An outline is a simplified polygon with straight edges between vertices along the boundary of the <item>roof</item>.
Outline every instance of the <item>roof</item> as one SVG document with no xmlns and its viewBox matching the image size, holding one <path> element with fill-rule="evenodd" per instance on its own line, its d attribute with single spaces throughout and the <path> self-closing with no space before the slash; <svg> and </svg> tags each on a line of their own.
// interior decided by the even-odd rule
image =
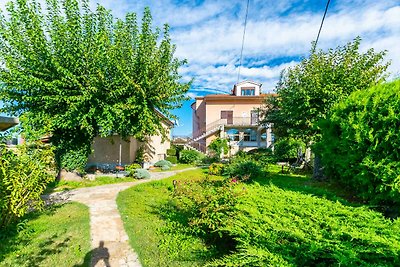
<svg viewBox="0 0 400 267">
<path fill-rule="evenodd" d="M 261 85 L 263 84 L 259 83 L 253 81 L 247 80 L 240 82 L 234 85 L 234 87 L 245 83 L 252 83 L 253 84 L 261 87 Z"/>
<path fill-rule="evenodd" d="M 18 118 L 12 117 L 8 117 L 0 116 L 0 131 L 5 131 L 13 127 L 19 123 L 19 122 Z"/>
<path fill-rule="evenodd" d="M 227 94 L 212 94 L 195 98 L 196 100 L 199 99 L 199 100 L 202 99 L 253 99 L 264 98 L 268 96 L 273 96 L 277 94 L 269 93 L 271 94 L 261 94 L 258 96 L 239 96 Z"/>
</svg>

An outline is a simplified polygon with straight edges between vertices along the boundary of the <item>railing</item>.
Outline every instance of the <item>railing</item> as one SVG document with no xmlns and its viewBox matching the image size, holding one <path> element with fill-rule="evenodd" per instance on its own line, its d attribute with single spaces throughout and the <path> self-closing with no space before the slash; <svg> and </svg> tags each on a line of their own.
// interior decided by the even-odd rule
<svg viewBox="0 0 400 267">
<path fill-rule="evenodd" d="M 219 119 L 209 124 L 208 124 L 204 127 L 193 133 L 193 138 L 195 138 L 201 136 L 201 135 L 217 128 L 220 126 L 226 126 L 230 127 L 237 126 L 257 126 L 259 122 L 258 118 L 246 117 L 232 117 L 234 118 L 224 119 Z"/>
</svg>

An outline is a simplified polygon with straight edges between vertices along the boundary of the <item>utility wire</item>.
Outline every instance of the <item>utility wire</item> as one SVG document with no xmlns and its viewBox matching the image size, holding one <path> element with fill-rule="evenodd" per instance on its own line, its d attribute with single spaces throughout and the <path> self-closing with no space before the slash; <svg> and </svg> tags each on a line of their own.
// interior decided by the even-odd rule
<svg viewBox="0 0 400 267">
<path fill-rule="evenodd" d="M 326 6 L 325 10 L 320 26 L 317 37 L 312 50 L 312 53 L 314 53 L 318 42 L 322 27 L 327 13 L 330 2 L 330 0 L 328 0 Z"/>
<path fill-rule="evenodd" d="M 242 63 L 243 52 L 244 46 L 245 37 L 247 22 L 248 14 L 249 4 L 250 0 L 247 0 L 246 14 L 245 17 L 244 28 L 242 40 L 242 44 L 241 48 L 240 57 L 239 67 L 238 70 L 237 83 L 239 83 L 240 75 L 240 71 Z"/>
</svg>

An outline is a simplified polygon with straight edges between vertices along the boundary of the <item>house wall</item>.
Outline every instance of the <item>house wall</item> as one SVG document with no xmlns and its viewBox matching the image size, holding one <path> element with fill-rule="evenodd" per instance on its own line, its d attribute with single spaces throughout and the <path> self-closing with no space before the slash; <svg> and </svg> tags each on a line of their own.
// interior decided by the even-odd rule
<svg viewBox="0 0 400 267">
<path fill-rule="evenodd" d="M 92 146 L 93 153 L 89 156 L 88 161 L 88 165 L 109 164 L 114 165 L 118 165 L 119 163 L 120 143 L 121 145 L 121 164 L 129 164 L 135 159 L 130 157 L 132 156 L 131 152 L 131 146 L 135 146 L 136 140 L 132 142 L 122 140 L 122 138 L 118 135 L 108 137 L 95 137 Z"/>
<path fill-rule="evenodd" d="M 148 162 L 154 163 L 167 157 L 166 150 L 170 148 L 171 144 L 170 139 L 170 130 L 168 127 L 167 134 L 167 138 L 164 140 L 162 140 L 162 136 L 160 135 L 151 136 L 146 143 L 142 144 L 145 146 L 145 154 L 148 158 L 144 161 L 150 161 Z"/>
<path fill-rule="evenodd" d="M 193 103 L 192 108 L 194 109 L 193 113 L 193 117 L 192 132 L 195 138 L 198 135 L 200 130 L 206 127 L 206 107 L 205 100 L 202 98 L 197 98 L 195 103 Z"/>
<path fill-rule="evenodd" d="M 258 99 L 253 99 L 256 101 L 249 101 L 245 103 L 241 103 L 237 101 L 226 101 L 225 103 L 221 101 L 211 101 L 207 102 L 206 109 L 206 123 L 207 125 L 216 121 L 221 118 L 221 111 L 233 111 L 233 117 L 251 117 L 251 111 L 261 107 L 260 100 Z"/>
<path fill-rule="evenodd" d="M 121 143 L 121 164 L 124 165 L 130 164 L 135 161 L 137 152 L 140 147 L 144 145 L 144 154 L 147 158 L 144 159 L 147 161 L 153 163 L 166 157 L 166 150 L 170 148 L 170 126 L 164 123 L 162 124 L 167 130 L 167 139 L 163 141 L 161 135 L 149 136 L 146 142 L 140 142 L 131 136 L 126 142 L 119 135 L 115 135 L 108 137 L 95 137 L 92 146 L 93 153 L 89 156 L 87 166 L 95 166 L 108 165 L 115 166 L 119 164 L 120 146 Z"/>
</svg>

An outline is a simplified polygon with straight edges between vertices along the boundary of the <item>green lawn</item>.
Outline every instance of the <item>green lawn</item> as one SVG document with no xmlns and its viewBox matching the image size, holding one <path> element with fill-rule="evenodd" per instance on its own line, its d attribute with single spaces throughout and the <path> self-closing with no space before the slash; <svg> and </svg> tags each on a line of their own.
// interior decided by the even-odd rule
<svg viewBox="0 0 400 267">
<path fill-rule="evenodd" d="M 138 254 L 143 266 L 201 266 L 223 256 L 228 255 L 226 251 L 218 250 L 218 244 L 208 243 L 198 235 L 193 233 L 193 227 L 187 225 L 187 214 L 171 209 L 173 192 L 173 180 L 183 181 L 204 179 L 207 175 L 205 169 L 196 169 L 179 174 L 164 180 L 138 185 L 120 193 L 117 199 L 117 203 L 127 232 L 129 236 L 131 245 Z M 270 205 L 282 205 L 278 194 L 282 194 L 282 202 L 289 201 L 281 207 L 273 207 L 275 216 L 289 212 L 285 207 L 291 203 L 292 214 L 286 214 L 289 219 L 292 215 L 298 220 L 297 212 L 308 210 L 313 210 L 323 217 L 324 206 L 334 213 L 336 209 L 344 214 L 357 214 L 353 207 L 363 205 L 353 201 L 347 192 L 328 183 L 316 182 L 306 175 L 280 174 L 280 166 L 270 166 L 269 173 L 249 184 L 247 188 L 249 196 L 260 197 L 259 204 L 263 201 Z M 381 231 L 381 225 L 390 225 L 391 229 L 383 239 L 390 238 L 394 242 L 393 253 L 397 253 L 397 245 L 398 239 L 389 233 L 397 225 L 391 225 L 389 221 L 383 220 L 378 213 L 370 213 L 364 207 L 359 210 L 361 216 L 370 217 L 377 222 L 364 222 L 369 226 L 368 231 Z M 315 244 L 321 247 L 321 254 L 326 242 L 339 242 L 338 245 L 347 245 L 334 237 L 329 237 L 326 241 L 317 234 L 319 241 L 314 241 L 311 233 L 309 242 L 312 248 Z M 351 234 L 356 235 L 364 230 L 359 227 L 363 222 L 355 217 L 344 220 L 353 226 Z M 280 222 L 278 219 L 274 224 L 270 223 L 270 231 L 279 233 Z M 310 215 L 313 220 L 313 212 L 307 214 L 302 219 L 306 225 Z M 372 246 L 382 247 L 382 243 L 371 241 Z M 243 255 L 235 254 L 240 258 L 250 252 L 244 249 Z M 208 178 L 220 180 L 224 178 L 211 176 Z M 306 256 L 317 257 L 318 253 L 316 254 L 308 254 Z M 342 215 L 339 216 L 333 220 L 342 220 Z M 380 235 L 371 233 L 372 237 L 376 238 Z M 310 225 L 314 225 L 316 221 L 309 221 Z M 276 187 L 285 190 L 280 193 Z M 274 198 L 270 200 L 269 190 Z M 252 205 L 250 209 L 258 214 Z M 333 221 L 333 225 L 342 225 L 343 222 L 337 224 Z M 361 242 L 370 242 L 365 240 L 360 237 Z M 269 216 L 259 217 L 268 220 Z M 232 225 L 235 225 L 235 221 L 232 217 Z M 251 257 L 257 258 L 257 253 Z M 347 255 L 344 259 L 352 258 Z M 279 247 L 275 253 L 279 253 Z M 374 228 L 375 223 L 378 230 Z M 224 264 L 214 266 L 225 266 Z M 294 202 L 290 202 L 292 197 Z M 327 199 L 322 201 L 317 199 Z M 297 204 L 297 200 L 302 201 Z M 343 225 L 345 230 L 347 225 Z"/>
<path fill-rule="evenodd" d="M 196 169 L 177 174 L 170 178 L 133 187 L 120 193 L 117 199 L 117 203 L 132 247 L 138 253 L 141 263 L 145 266 L 201 266 L 213 253 L 213 249 L 208 247 L 198 238 L 188 235 L 177 234 L 168 230 L 172 227 L 163 219 L 162 208 L 168 206 L 173 187 L 172 180 L 198 180 L 205 177 L 205 171 L 201 169 Z"/>
<path fill-rule="evenodd" d="M 17 266 L 21 267 L 42 266 L 55 266 L 59 267 L 84 266 L 89 266 L 90 258 L 90 238 L 89 215 L 88 209 L 85 205 L 77 203 L 70 203 L 60 206 L 56 206 L 49 208 L 42 212 L 36 212 L 29 214 L 25 217 L 25 222 L 18 224 L 14 229 L 1 233 L 0 240 L 0 266 L 4 267 Z"/>
<path fill-rule="evenodd" d="M 101 176 L 99 177 L 98 177 L 94 180 L 85 179 L 82 181 L 56 181 L 50 184 L 47 189 L 46 192 L 47 193 L 76 189 L 77 188 L 87 187 L 91 187 L 108 184 L 122 183 L 127 182 L 132 182 L 137 180 L 131 177 L 119 177 Z"/>
</svg>

